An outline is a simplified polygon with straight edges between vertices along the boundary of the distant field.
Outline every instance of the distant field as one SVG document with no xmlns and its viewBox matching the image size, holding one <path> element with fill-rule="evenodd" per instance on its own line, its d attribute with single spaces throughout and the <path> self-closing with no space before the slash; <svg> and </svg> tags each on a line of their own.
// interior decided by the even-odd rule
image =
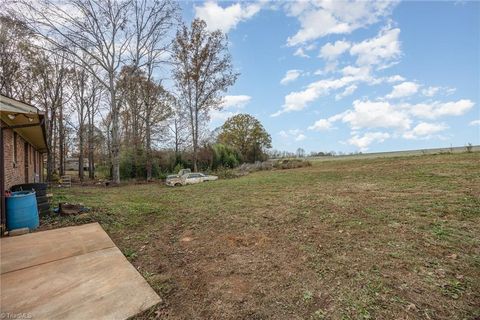
<svg viewBox="0 0 480 320">
<path fill-rule="evenodd" d="M 279 171 L 259 172 L 240 178 L 170 189 L 160 184 L 127 185 L 119 187 L 75 187 L 71 189 L 54 189 L 55 201 L 81 202 L 92 208 L 92 212 L 69 218 L 42 218 L 42 229 L 99 221 L 125 255 L 162 297 L 164 302 L 137 318 L 186 319 L 478 319 L 480 315 L 480 152 L 418 156 L 315 162 L 312 167 Z"/>
<path fill-rule="evenodd" d="M 467 151 L 467 147 L 454 147 L 450 148 L 445 148 L 427 149 L 399 151 L 388 152 L 368 153 L 359 154 L 351 155 L 339 155 L 332 157 L 309 157 L 306 159 L 317 161 L 342 160 L 353 159 L 368 159 L 386 157 L 391 157 L 423 155 L 445 154 L 450 153 L 463 153 Z M 480 152 L 480 145 L 470 147 L 472 152 Z"/>
</svg>

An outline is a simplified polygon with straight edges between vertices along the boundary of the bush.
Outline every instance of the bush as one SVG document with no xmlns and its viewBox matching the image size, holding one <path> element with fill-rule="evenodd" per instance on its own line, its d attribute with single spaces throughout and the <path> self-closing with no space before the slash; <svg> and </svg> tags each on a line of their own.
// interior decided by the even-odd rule
<svg viewBox="0 0 480 320">
<path fill-rule="evenodd" d="M 253 164 L 245 163 L 238 167 L 238 170 L 242 172 L 252 172 L 265 170 L 280 169 L 288 169 L 304 167 L 311 166 L 311 164 L 309 161 L 301 159 L 281 159 L 279 160 L 270 160 L 262 162 L 257 161 L 257 162 Z"/>
<path fill-rule="evenodd" d="M 281 160 L 276 161 L 273 163 L 273 167 L 279 169 L 288 169 L 304 167 L 311 166 L 311 164 L 309 161 L 300 159 L 283 159 Z"/>
<path fill-rule="evenodd" d="M 120 160 L 120 177 L 125 180 L 132 179 L 146 179 L 147 173 L 147 157 L 143 150 L 139 153 L 135 155 L 133 150 L 126 150 L 121 153 Z M 151 160 L 152 170 L 152 177 L 158 177 L 161 172 L 160 166 L 158 158 L 152 156 Z"/>
<path fill-rule="evenodd" d="M 242 175 L 237 171 L 233 169 L 223 167 L 219 167 L 216 171 L 213 172 L 213 174 L 218 176 L 221 179 L 230 179 L 238 177 Z"/>
<path fill-rule="evenodd" d="M 173 174 L 174 172 L 175 174 L 179 172 L 180 170 L 184 169 L 184 167 L 182 163 L 177 163 L 174 168 L 173 170 Z"/>
<path fill-rule="evenodd" d="M 238 166 L 240 161 L 240 157 L 237 151 L 230 147 L 226 145 L 220 144 L 216 144 L 212 146 L 213 154 L 213 159 L 211 167 L 214 170 L 221 167 L 228 168 L 234 168 Z"/>
</svg>

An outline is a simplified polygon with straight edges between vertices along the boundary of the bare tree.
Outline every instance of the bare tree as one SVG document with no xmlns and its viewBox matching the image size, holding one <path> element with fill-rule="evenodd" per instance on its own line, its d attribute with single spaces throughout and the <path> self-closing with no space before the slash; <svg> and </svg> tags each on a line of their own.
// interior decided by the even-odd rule
<svg viewBox="0 0 480 320">
<path fill-rule="evenodd" d="M 172 145 L 175 152 L 175 156 L 177 161 L 182 150 L 188 139 L 187 131 L 188 127 L 188 124 L 185 113 L 183 111 L 177 99 L 172 98 L 172 106 L 173 104 L 172 116 L 168 124 L 169 134 L 170 135 L 169 144 Z"/>
<path fill-rule="evenodd" d="M 234 73 L 225 35 L 219 30 L 209 33 L 205 22 L 196 18 L 192 23 L 190 28 L 184 25 L 177 33 L 173 48 L 173 59 L 174 65 L 173 76 L 177 90 L 178 99 L 188 116 L 192 142 L 194 171 L 198 170 L 197 163 L 199 144 L 199 138 L 202 122 L 208 119 L 209 111 L 221 107 L 221 93 L 226 91 L 236 80 L 238 74 Z"/>
<path fill-rule="evenodd" d="M 72 58 L 72 63 L 79 63 L 106 88 L 109 93 L 111 120 L 111 155 L 113 167 L 112 178 L 115 183 L 120 182 L 119 159 L 120 146 L 119 125 L 119 107 L 117 101 L 116 77 L 125 59 L 132 35 L 132 29 L 128 24 L 129 13 L 131 9 L 132 2 L 128 0 L 71 0 L 66 5 L 54 0 L 41 0 L 33 4 L 22 0 L 20 8 L 17 12 L 34 32 L 53 45 L 56 50 L 60 49 L 66 51 Z"/>
<path fill-rule="evenodd" d="M 47 139 L 47 145 L 49 149 L 54 151 L 47 154 L 47 179 L 51 181 L 55 165 L 56 136 L 60 141 L 59 148 L 60 168 L 63 168 L 63 161 L 64 157 L 63 146 L 64 131 L 63 122 L 64 117 L 63 113 L 64 97 L 64 88 L 66 81 L 68 71 L 66 67 L 64 55 L 50 54 L 40 51 L 32 66 L 33 73 L 35 77 L 38 88 L 37 102 L 45 112 L 46 117 Z"/>
<path fill-rule="evenodd" d="M 87 74 L 83 68 L 75 68 L 73 72 L 73 92 L 72 92 L 74 99 L 74 110 L 76 111 L 77 121 L 78 152 L 78 172 L 79 178 L 82 182 L 84 178 L 84 143 L 85 131 L 86 127 L 85 125 L 87 114 L 87 94 L 88 96 L 87 87 Z"/>
<path fill-rule="evenodd" d="M 133 65 L 135 69 L 140 68 L 146 71 L 147 84 L 153 82 L 153 73 L 161 64 L 167 62 L 165 59 L 172 42 L 172 37 L 168 37 L 174 27 L 178 26 L 179 19 L 179 8 L 176 2 L 168 0 L 155 1 L 145 0 L 138 0 L 133 3 L 134 10 L 135 34 L 132 41 L 134 45 L 133 56 Z M 165 97 L 165 91 L 156 86 L 148 85 L 144 93 L 142 102 L 144 110 L 146 165 L 147 180 L 152 179 L 152 134 L 153 130 L 152 126 L 156 122 L 152 119 L 158 110 L 162 113 L 166 108 L 155 109 L 161 105 L 164 107 L 163 103 L 158 104 L 159 100 L 159 95 Z"/>
<path fill-rule="evenodd" d="M 96 129 L 95 124 L 95 119 L 98 112 L 103 93 L 103 88 L 96 78 L 90 76 L 90 94 L 88 98 L 87 107 L 88 134 L 87 142 L 88 146 L 88 165 L 89 179 L 95 179 L 95 160 L 94 156 L 95 142 Z"/>
<path fill-rule="evenodd" d="M 164 122 L 171 114 L 171 106 L 170 95 L 160 84 L 148 79 L 144 72 L 134 67 L 129 66 L 123 68 L 121 74 L 118 85 L 121 102 L 124 107 L 122 112 L 123 126 L 125 134 L 124 142 L 133 150 L 133 164 L 135 168 L 140 166 L 139 160 L 145 150 L 146 156 L 146 165 L 147 179 L 151 179 L 151 156 L 152 142 L 154 135 L 160 131 L 164 126 Z"/>
<path fill-rule="evenodd" d="M 32 81 L 34 76 L 30 67 L 31 63 L 37 52 L 30 44 L 33 38 L 32 33 L 26 25 L 20 21 L 12 17 L 5 16 L 0 14 L 0 92 L 5 95 L 11 97 L 27 102 L 31 103 L 34 97 L 35 81 Z"/>
<path fill-rule="evenodd" d="M 145 69 L 148 79 L 151 80 L 153 71 L 162 64 L 168 62 L 166 59 L 172 40 L 169 34 L 177 27 L 179 19 L 179 8 L 176 2 L 169 0 L 137 0 L 132 2 L 133 10 L 133 26 L 134 34 L 132 38 L 130 53 L 134 68 L 138 68 Z"/>
</svg>

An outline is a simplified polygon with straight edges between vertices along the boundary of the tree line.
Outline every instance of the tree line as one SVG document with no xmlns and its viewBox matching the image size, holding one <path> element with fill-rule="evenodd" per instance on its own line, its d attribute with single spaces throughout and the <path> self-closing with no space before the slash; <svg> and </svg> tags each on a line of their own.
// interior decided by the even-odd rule
<svg viewBox="0 0 480 320">
<path fill-rule="evenodd" d="M 115 184 L 122 178 L 152 179 L 162 171 L 171 171 L 190 166 L 193 170 L 214 169 L 220 166 L 234 167 L 240 163 L 265 159 L 267 149 L 271 147 L 271 138 L 257 119 L 247 115 L 237 115 L 228 120 L 221 128 L 211 131 L 208 127 L 210 111 L 221 108 L 224 94 L 235 82 L 239 75 L 234 69 L 226 35 L 219 31 L 210 31 L 204 21 L 196 19 L 188 25 L 181 21 L 181 13 L 177 2 L 168 0 L 71 0 L 64 2 L 49 0 L 30 1 L 22 0 L 0 4 L 0 92 L 5 95 L 35 105 L 45 112 L 49 154 L 46 160 L 47 179 L 51 180 L 57 175 L 65 175 L 67 157 L 75 157 L 78 161 L 80 180 L 85 179 L 84 164 L 88 159 L 88 178 L 93 179 L 101 167 Z"/>
</svg>

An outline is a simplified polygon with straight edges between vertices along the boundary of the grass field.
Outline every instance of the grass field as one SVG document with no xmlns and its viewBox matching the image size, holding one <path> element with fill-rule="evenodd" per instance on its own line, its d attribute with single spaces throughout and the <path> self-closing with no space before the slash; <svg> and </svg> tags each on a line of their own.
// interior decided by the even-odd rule
<svg viewBox="0 0 480 320">
<path fill-rule="evenodd" d="M 71 189 L 54 189 L 55 201 L 80 202 L 93 208 L 90 213 L 68 218 L 44 217 L 42 229 L 99 221 L 126 256 L 164 300 L 161 304 L 143 314 L 138 318 L 193 319 L 478 319 L 480 315 L 480 152 L 473 153 L 430 155 L 394 158 L 317 162 L 307 168 L 254 173 L 245 177 L 177 188 L 168 188 L 159 184 L 127 185 L 119 187 L 75 187 Z"/>
</svg>

